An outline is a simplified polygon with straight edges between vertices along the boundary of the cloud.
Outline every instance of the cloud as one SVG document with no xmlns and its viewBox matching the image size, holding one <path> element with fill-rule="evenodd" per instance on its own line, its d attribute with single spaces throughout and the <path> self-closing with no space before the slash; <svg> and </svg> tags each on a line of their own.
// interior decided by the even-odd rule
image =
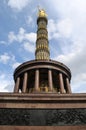
<svg viewBox="0 0 86 130">
<path fill-rule="evenodd" d="M 25 40 L 27 40 L 34 43 L 36 42 L 36 33 L 30 32 L 32 33 L 26 33 L 25 36 Z"/>
<path fill-rule="evenodd" d="M 68 19 L 64 19 L 58 22 L 57 26 L 59 34 L 63 37 L 69 38 L 71 34 L 72 30 L 72 21 L 71 20 L 67 18 Z"/>
<path fill-rule="evenodd" d="M 12 68 L 15 69 L 22 63 L 20 63 L 15 61 L 12 65 Z"/>
<path fill-rule="evenodd" d="M 20 28 L 19 31 L 19 32 L 16 36 L 15 34 L 16 40 L 17 41 L 21 43 L 25 38 L 25 32 L 26 32 L 24 28 Z"/>
<path fill-rule="evenodd" d="M 26 41 L 35 42 L 36 40 L 36 33 L 30 32 L 31 33 L 27 33 L 25 29 L 21 27 L 19 30 L 18 34 L 16 34 L 13 32 L 9 32 L 8 37 L 9 42 L 11 43 L 15 41 L 20 42 L 20 43 Z"/>
<path fill-rule="evenodd" d="M 56 20 L 50 19 L 48 23 L 48 27 L 49 39 L 51 40 L 52 39 L 65 38 L 69 38 L 71 36 L 72 32 L 72 28 L 73 28 L 71 19 L 67 18 L 66 19 L 62 19 L 58 21 Z"/>
<path fill-rule="evenodd" d="M 86 1 L 84 0 L 80 1 L 82 0 L 72 0 L 72 2 L 68 1 L 70 0 L 64 0 L 66 1 L 62 0 L 61 1 L 57 0 L 56 2 L 53 2 L 53 0 L 49 1 L 51 0 L 47 0 L 47 4 L 46 2 L 47 6 L 52 5 L 54 8 L 52 13 L 54 14 L 54 10 L 57 14 L 57 12 L 61 14 L 62 14 L 61 18 L 62 16 L 63 18 L 63 14 L 67 16 L 68 14 L 68 17 L 71 12 L 71 16 L 70 17 L 74 14 L 75 16 L 77 12 L 80 14 L 84 12 L 86 12 Z M 56 18 L 56 15 L 55 16 Z"/>
<path fill-rule="evenodd" d="M 11 61 L 10 59 L 9 63 L 10 66 L 14 71 L 16 67 L 17 68 L 21 63 L 17 61 L 15 55 L 11 54 L 10 57 Z"/>
<path fill-rule="evenodd" d="M 9 42 L 10 43 L 11 43 L 16 40 L 17 40 L 15 35 L 14 32 L 9 32 L 8 36 Z"/>
<path fill-rule="evenodd" d="M 15 56 L 13 54 L 5 53 L 1 55 L 0 56 L 0 63 L 8 65 L 9 68 L 10 66 L 10 69 L 13 69 L 13 70 L 21 64 L 22 63 L 17 62 Z M 11 67 L 12 67 L 12 68 L 11 68 Z"/>
<path fill-rule="evenodd" d="M 8 37 L 9 43 L 14 43 L 12 42 L 17 41 L 21 43 L 25 38 L 25 30 L 22 28 L 20 28 L 18 34 L 15 34 L 13 31 L 9 32 Z"/>
<path fill-rule="evenodd" d="M 20 11 L 27 6 L 30 2 L 30 0 L 9 0 L 8 2 L 8 6 L 15 10 Z"/>
<path fill-rule="evenodd" d="M 0 72 L 1 73 L 0 76 L 0 92 L 10 92 L 8 91 L 12 92 L 13 90 L 13 88 L 14 84 L 12 80 L 9 80 L 8 75 L 4 74 Z"/>
<path fill-rule="evenodd" d="M 57 0 L 56 2 L 51 1 L 53 0 L 49 1 L 49 0 L 47 2 L 47 7 L 49 3 L 51 5 L 55 8 L 54 9 L 53 12 L 49 12 L 54 14 L 55 20 L 57 20 L 59 23 L 59 20 L 63 20 L 62 21 L 67 19 L 67 24 L 68 22 L 67 26 L 71 26 L 71 27 L 68 27 L 70 28 L 70 32 L 72 31 L 72 37 L 76 40 L 76 39 L 80 37 L 80 38 L 85 39 L 86 28 L 85 23 L 86 25 L 86 14 L 85 16 L 86 12 L 86 1 L 84 0 L 80 1 L 82 0 L 72 0 L 72 2 L 68 1 L 70 0 L 64 0 L 66 1 L 62 0 L 61 1 Z M 66 27 L 64 30 L 66 31 Z M 71 28 L 72 27 L 72 30 L 71 29 Z M 55 15 L 56 14 L 58 15 Z"/>
<path fill-rule="evenodd" d="M 6 45 L 6 42 L 4 41 L 0 41 L 1 46 L 2 45 Z"/>
<path fill-rule="evenodd" d="M 36 35 L 36 33 L 31 32 L 29 33 L 28 34 L 24 28 L 20 28 L 18 34 L 16 34 L 13 32 L 9 32 L 8 37 L 9 43 L 12 43 L 16 41 L 20 43 L 22 43 L 22 47 L 27 51 L 33 53 L 35 49 Z"/>
<path fill-rule="evenodd" d="M 85 88 L 86 84 L 86 81 L 83 82 L 82 80 L 81 82 L 77 82 L 77 84 L 72 84 L 72 92 L 77 93 L 86 93 L 86 86 Z"/>
<path fill-rule="evenodd" d="M 35 44 L 32 43 L 32 44 L 28 42 L 25 42 L 23 45 L 24 49 L 29 52 L 33 53 L 35 49 Z"/>
<path fill-rule="evenodd" d="M 49 39 L 51 40 L 55 34 L 58 34 L 59 36 L 56 26 L 57 26 L 57 22 L 56 24 L 55 21 L 52 19 L 51 18 L 48 22 L 48 31 Z M 58 36 L 57 37 L 58 39 Z"/>
<path fill-rule="evenodd" d="M 26 23 L 28 26 L 32 26 L 33 28 L 34 24 L 33 17 L 32 16 L 28 16 L 26 20 Z"/>
<path fill-rule="evenodd" d="M 4 64 L 8 64 L 7 63 L 11 58 L 7 53 L 3 53 L 5 54 L 0 55 L 0 62 Z"/>
</svg>

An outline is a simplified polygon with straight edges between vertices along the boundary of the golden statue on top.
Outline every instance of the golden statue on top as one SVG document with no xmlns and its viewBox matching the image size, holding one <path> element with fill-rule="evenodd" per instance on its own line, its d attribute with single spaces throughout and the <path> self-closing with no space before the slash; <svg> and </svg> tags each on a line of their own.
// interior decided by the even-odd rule
<svg viewBox="0 0 86 130">
<path fill-rule="evenodd" d="M 37 8 L 39 9 L 38 16 L 41 17 L 47 17 L 47 15 L 44 9 Z"/>
</svg>

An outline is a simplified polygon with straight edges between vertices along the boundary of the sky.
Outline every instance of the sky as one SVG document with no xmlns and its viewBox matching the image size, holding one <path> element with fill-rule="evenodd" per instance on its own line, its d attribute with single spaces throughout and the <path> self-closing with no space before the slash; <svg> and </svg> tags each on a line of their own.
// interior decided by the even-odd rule
<svg viewBox="0 0 86 130">
<path fill-rule="evenodd" d="M 36 36 L 37 26 L 36 22 L 37 18 L 38 7 L 39 5 L 41 9 L 45 9 L 48 16 L 48 27 L 47 25 L 49 42 L 50 51 L 51 55 L 50 54 L 51 59 L 61 62 L 68 66 L 70 68 L 72 75 L 71 84 L 72 92 L 75 93 L 86 93 L 86 0 L 71 0 L 73 1 L 67 0 L 15 0 L 0 0 L 0 92 L 12 92 L 14 87 L 14 85 L 13 74 L 16 67 L 17 67 L 24 62 L 35 59 L 35 52 Z"/>
</svg>

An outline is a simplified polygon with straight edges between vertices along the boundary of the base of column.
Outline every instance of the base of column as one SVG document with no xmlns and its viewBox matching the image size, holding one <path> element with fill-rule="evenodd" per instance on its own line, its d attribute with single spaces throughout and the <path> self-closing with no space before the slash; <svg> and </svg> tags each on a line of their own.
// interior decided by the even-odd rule
<svg viewBox="0 0 86 130">
<path fill-rule="evenodd" d="M 54 90 L 50 90 L 47 92 L 54 92 Z"/>
<path fill-rule="evenodd" d="M 35 90 L 31 93 L 40 93 L 40 91 Z"/>
<path fill-rule="evenodd" d="M 41 90 L 37 89 L 34 88 L 32 93 L 40 93 L 40 91 Z"/>
</svg>

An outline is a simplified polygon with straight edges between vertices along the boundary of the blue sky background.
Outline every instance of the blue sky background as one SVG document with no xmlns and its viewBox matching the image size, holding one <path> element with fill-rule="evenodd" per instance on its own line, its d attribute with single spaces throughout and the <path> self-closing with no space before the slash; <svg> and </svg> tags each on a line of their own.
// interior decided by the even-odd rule
<svg viewBox="0 0 86 130">
<path fill-rule="evenodd" d="M 48 28 L 49 42 L 51 55 L 51 59 L 53 59 L 61 62 L 65 64 L 71 69 L 72 75 L 71 85 L 73 93 L 86 93 L 86 0 L 71 0 L 73 1 L 67 0 L 15 0 L 1 0 L 0 3 L 0 92 L 12 92 L 14 87 L 13 74 L 14 71 L 17 66 L 26 61 L 34 59 L 36 35 L 37 27 L 36 23 L 37 15 L 37 8 L 38 4 L 41 8 L 45 9 L 48 15 Z"/>
</svg>

